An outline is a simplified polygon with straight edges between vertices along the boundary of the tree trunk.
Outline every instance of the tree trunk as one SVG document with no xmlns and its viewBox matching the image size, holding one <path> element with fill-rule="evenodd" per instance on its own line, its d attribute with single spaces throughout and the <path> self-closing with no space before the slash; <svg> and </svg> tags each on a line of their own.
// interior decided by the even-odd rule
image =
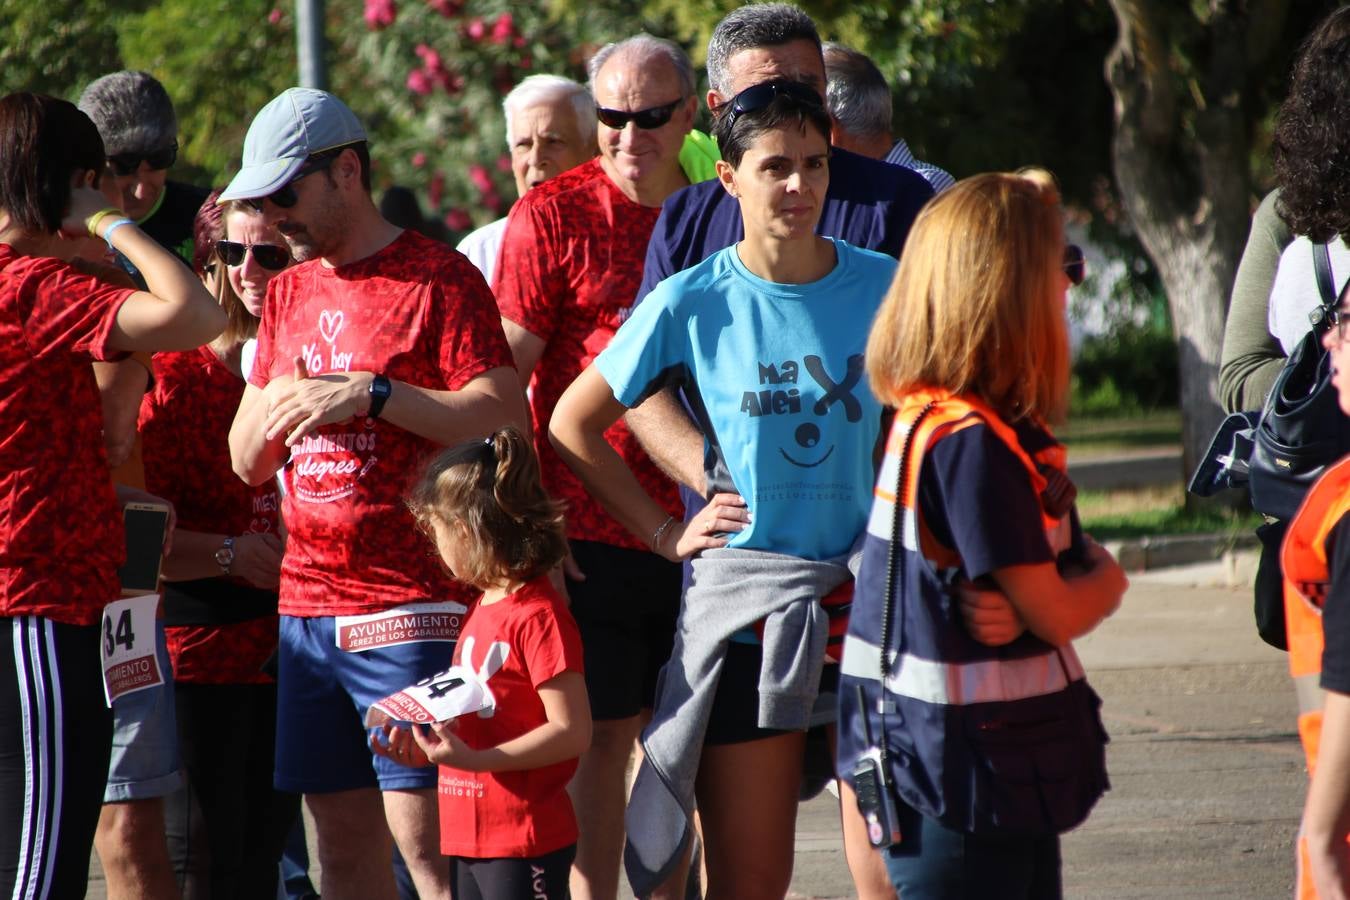
<svg viewBox="0 0 1350 900">
<path fill-rule="evenodd" d="M 1180 403 L 1183 426 L 1183 478 L 1190 478 L 1223 414 L 1218 399 L 1218 372 L 1227 302 L 1249 224 L 1249 137 L 1243 105 L 1251 54 L 1269 52 L 1248 38 L 1252 29 L 1279 28 L 1270 15 L 1282 21 L 1283 4 L 1265 3 L 1256 23 L 1241 3 L 1211 0 L 1205 22 L 1156 0 L 1110 0 L 1119 25 L 1118 41 L 1106 62 L 1106 74 L 1115 99 L 1114 170 L 1124 204 L 1136 232 L 1158 270 L 1165 289 L 1179 347 Z M 1184 43 L 1189 51 L 1190 75 L 1170 48 Z M 1187 33 L 1177 33 L 1182 19 Z"/>
</svg>

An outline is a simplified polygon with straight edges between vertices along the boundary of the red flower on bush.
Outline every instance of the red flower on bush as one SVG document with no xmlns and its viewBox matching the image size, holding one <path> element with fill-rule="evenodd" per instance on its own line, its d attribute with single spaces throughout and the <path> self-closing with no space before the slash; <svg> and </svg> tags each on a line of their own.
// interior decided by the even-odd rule
<svg viewBox="0 0 1350 900">
<path fill-rule="evenodd" d="M 421 151 L 418 151 L 413 154 L 410 161 L 412 166 L 416 168 L 421 168 L 425 166 L 427 161 L 427 154 Z"/>
<path fill-rule="evenodd" d="M 468 173 L 470 181 L 479 192 L 485 196 L 493 191 L 493 186 L 490 174 L 485 166 L 476 163 L 469 166 Z"/>
<path fill-rule="evenodd" d="M 472 228 L 472 221 L 470 217 L 464 210 L 457 208 L 452 208 L 445 214 L 444 221 L 446 227 L 453 231 L 464 231 Z"/>
<path fill-rule="evenodd" d="M 426 44 L 418 44 L 414 50 L 415 54 L 422 60 L 424 69 L 429 75 L 433 75 L 442 71 L 443 67 L 442 59 L 437 51 Z"/>
<path fill-rule="evenodd" d="M 504 12 L 498 17 L 493 26 L 491 34 L 491 39 L 494 44 L 504 44 L 511 40 L 514 34 L 514 24 L 511 12 Z"/>
<path fill-rule="evenodd" d="M 495 164 L 498 171 L 504 173 L 508 173 L 512 171 L 512 161 L 510 156 L 503 154 L 496 159 Z"/>
<path fill-rule="evenodd" d="M 432 175 L 428 185 L 428 199 L 431 209 L 439 208 L 443 197 L 445 177 L 443 173 L 438 171 Z"/>
<path fill-rule="evenodd" d="M 475 17 L 464 27 L 464 34 L 470 39 L 474 41 L 481 41 L 485 36 L 487 32 L 487 28 L 482 17 Z"/>
<path fill-rule="evenodd" d="M 369 29 L 374 30 L 380 30 L 394 23 L 397 13 L 397 8 L 394 0 L 365 0 L 364 19 Z"/>
<path fill-rule="evenodd" d="M 267 18 L 269 23 L 272 25 L 279 25 L 283 19 L 283 13 L 280 7 L 274 7 L 269 13 Z"/>
<path fill-rule="evenodd" d="M 456 0 L 428 0 L 428 6 L 435 11 L 446 18 L 451 18 L 459 13 L 462 8 L 462 4 Z"/>
<path fill-rule="evenodd" d="M 412 69 L 407 76 L 406 86 L 409 91 L 420 96 L 430 95 L 434 88 L 434 82 L 424 69 Z"/>
</svg>

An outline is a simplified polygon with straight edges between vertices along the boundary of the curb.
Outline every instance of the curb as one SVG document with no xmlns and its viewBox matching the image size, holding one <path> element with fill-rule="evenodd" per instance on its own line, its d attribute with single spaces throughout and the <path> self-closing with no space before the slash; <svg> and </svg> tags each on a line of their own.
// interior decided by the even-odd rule
<svg viewBox="0 0 1350 900">
<path fill-rule="evenodd" d="M 1254 533 L 1246 532 L 1240 533 L 1223 532 L 1202 534 L 1159 536 L 1147 536 L 1142 538 L 1104 542 L 1104 546 L 1127 572 L 1140 572 L 1221 560 L 1232 555 L 1248 551 L 1259 551 L 1260 544 Z"/>
</svg>

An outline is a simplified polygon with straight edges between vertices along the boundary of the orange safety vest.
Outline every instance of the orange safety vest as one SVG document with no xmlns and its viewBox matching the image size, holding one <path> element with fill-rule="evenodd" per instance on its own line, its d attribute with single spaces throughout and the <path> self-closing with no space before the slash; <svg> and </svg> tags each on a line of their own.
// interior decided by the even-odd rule
<svg viewBox="0 0 1350 900">
<path fill-rule="evenodd" d="M 1322 722 L 1322 691 L 1319 686 L 1324 642 L 1322 610 L 1330 583 L 1330 574 L 1325 547 L 1326 538 L 1350 509 L 1350 457 L 1329 468 L 1309 491 L 1288 530 L 1281 553 L 1281 567 L 1284 578 L 1284 599 L 1290 667 L 1299 703 L 1298 730 L 1305 753 L 1310 779 L 1316 765 Z M 1298 854 L 1298 878 L 1295 896 L 1302 900 L 1313 900 L 1317 895 L 1307 874 L 1306 848 L 1300 836 Z"/>
</svg>

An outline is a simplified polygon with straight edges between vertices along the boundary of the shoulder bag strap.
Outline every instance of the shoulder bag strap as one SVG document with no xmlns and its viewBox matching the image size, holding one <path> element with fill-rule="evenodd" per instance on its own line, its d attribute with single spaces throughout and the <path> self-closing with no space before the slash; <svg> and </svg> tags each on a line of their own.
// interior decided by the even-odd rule
<svg viewBox="0 0 1350 900">
<path fill-rule="evenodd" d="M 1337 294 L 1332 272 L 1328 245 L 1324 243 L 1312 244 L 1315 274 L 1322 306 L 1328 309 L 1334 309 L 1337 303 Z"/>
</svg>

